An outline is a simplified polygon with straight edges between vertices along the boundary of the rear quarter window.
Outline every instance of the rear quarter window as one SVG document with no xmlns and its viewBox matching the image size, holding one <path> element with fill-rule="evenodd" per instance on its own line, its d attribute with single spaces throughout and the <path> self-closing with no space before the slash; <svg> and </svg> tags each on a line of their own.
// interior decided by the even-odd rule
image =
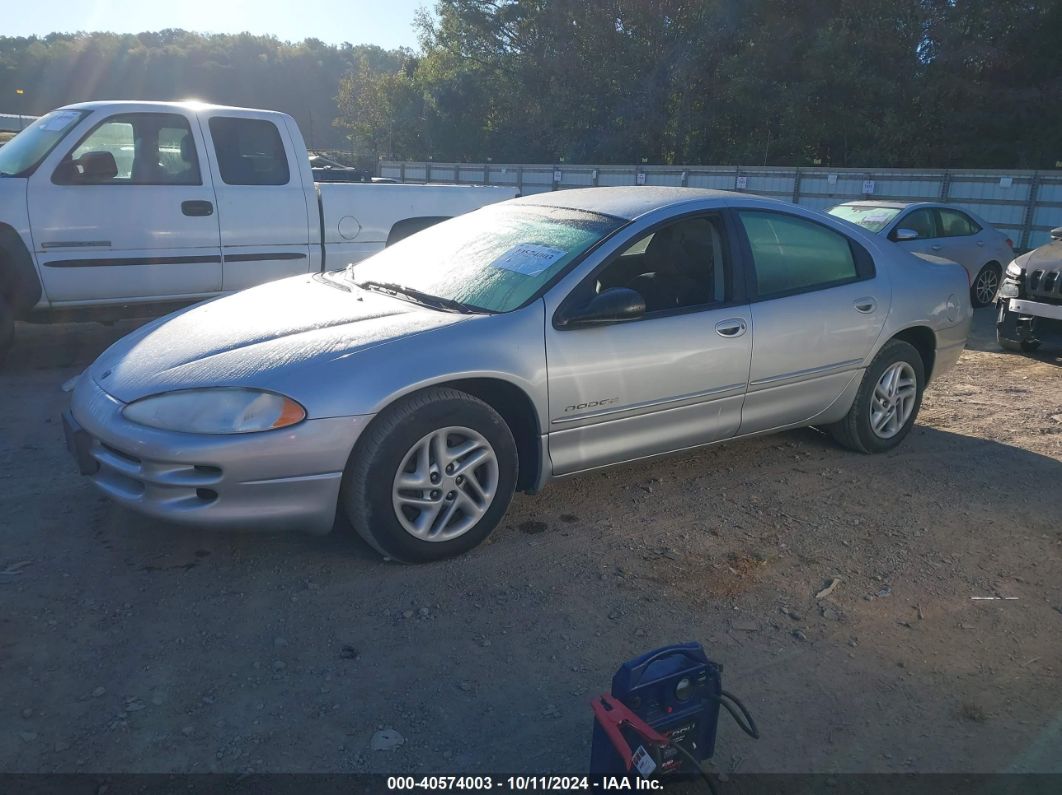
<svg viewBox="0 0 1062 795">
<path fill-rule="evenodd" d="M 283 185 L 288 183 L 290 178 L 289 168 L 281 136 L 275 124 L 268 120 L 230 117 L 215 117 L 210 119 L 209 126 L 217 158 L 219 171 L 223 182 L 230 185 Z"/>
</svg>

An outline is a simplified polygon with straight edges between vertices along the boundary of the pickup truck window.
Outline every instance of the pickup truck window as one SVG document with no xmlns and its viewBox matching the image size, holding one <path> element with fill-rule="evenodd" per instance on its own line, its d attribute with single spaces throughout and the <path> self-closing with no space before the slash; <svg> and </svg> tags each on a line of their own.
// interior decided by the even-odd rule
<svg viewBox="0 0 1062 795">
<path fill-rule="evenodd" d="M 88 111 L 65 111 L 61 110 L 52 112 L 42 117 L 26 128 L 0 149 L 0 176 L 9 177 L 20 177 L 29 175 L 41 162 L 77 124 L 86 115 Z"/>
<path fill-rule="evenodd" d="M 283 185 L 289 182 L 290 174 L 282 140 L 276 125 L 266 120 L 230 117 L 215 117 L 210 119 L 209 124 L 222 180 L 228 185 Z"/>
<path fill-rule="evenodd" d="M 96 126 L 81 140 L 56 169 L 53 180 L 56 184 L 73 185 L 126 184 L 131 185 L 200 185 L 201 179 L 195 143 L 187 120 L 179 114 L 136 113 L 111 116 Z"/>
</svg>

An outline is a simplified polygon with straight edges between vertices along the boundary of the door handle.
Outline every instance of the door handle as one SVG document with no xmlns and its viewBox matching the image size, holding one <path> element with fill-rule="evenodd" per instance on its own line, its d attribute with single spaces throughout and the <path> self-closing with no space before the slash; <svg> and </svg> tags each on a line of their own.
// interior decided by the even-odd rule
<svg viewBox="0 0 1062 795">
<path fill-rule="evenodd" d="M 933 251 L 938 251 L 942 249 L 942 245 L 938 244 L 934 244 L 930 246 Z"/>
<path fill-rule="evenodd" d="M 188 200 L 181 203 L 181 210 L 184 215 L 195 217 L 211 216 L 214 212 L 214 208 L 211 202 L 203 200 Z"/>
<path fill-rule="evenodd" d="M 872 313 L 877 307 L 877 302 L 875 298 L 871 297 L 867 297 L 863 298 L 857 299 L 854 305 L 857 311 L 866 314 Z"/>
<path fill-rule="evenodd" d="M 980 247 L 982 247 L 985 245 L 984 241 L 976 241 L 976 245 Z"/>
<path fill-rule="evenodd" d="M 715 326 L 716 333 L 723 337 L 734 338 L 743 335 L 747 329 L 747 324 L 743 319 L 737 318 L 720 321 Z"/>
</svg>

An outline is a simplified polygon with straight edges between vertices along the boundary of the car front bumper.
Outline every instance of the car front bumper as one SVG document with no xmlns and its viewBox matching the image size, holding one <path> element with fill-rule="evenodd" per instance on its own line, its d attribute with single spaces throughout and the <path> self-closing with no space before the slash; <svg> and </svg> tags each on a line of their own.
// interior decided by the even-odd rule
<svg viewBox="0 0 1062 795">
<path fill-rule="evenodd" d="M 1016 313 L 1020 315 L 1038 317 L 1062 321 L 1062 305 L 1016 298 L 1010 298 L 1008 304 L 1008 311 Z"/>
<path fill-rule="evenodd" d="M 129 509 L 166 521 L 213 528 L 268 530 L 294 529 L 326 534 L 333 526 L 343 471 L 353 446 L 373 416 L 367 415 L 307 420 L 292 427 L 266 432 L 232 435 L 189 434 L 149 428 L 126 420 L 121 412 L 125 405 L 103 390 L 86 373 L 77 382 L 69 412 L 63 415 L 68 444 L 81 469 L 103 493 Z"/>
</svg>

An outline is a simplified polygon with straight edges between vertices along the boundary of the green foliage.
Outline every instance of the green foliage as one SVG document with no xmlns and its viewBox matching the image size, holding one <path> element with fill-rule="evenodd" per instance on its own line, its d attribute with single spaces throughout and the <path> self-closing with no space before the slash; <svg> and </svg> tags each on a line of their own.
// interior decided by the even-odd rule
<svg viewBox="0 0 1062 795">
<path fill-rule="evenodd" d="M 290 113 L 298 122 L 310 146 L 338 146 L 350 150 L 342 132 L 331 124 L 336 115 L 336 90 L 342 76 L 363 65 L 377 72 L 394 72 L 402 62 L 403 54 L 371 46 L 327 45 L 315 38 L 292 44 L 269 36 L 240 35 L 206 35 L 177 30 L 127 35 L 107 33 L 52 34 L 44 37 L 0 37 L 0 109 L 10 112 L 21 110 L 34 116 L 65 104 L 98 99 L 200 100 L 214 103 L 275 109 Z M 27 91 L 24 97 L 15 96 L 16 87 Z"/>
<path fill-rule="evenodd" d="M 418 16 L 421 52 L 387 51 L 372 46 L 330 46 L 312 39 L 297 44 L 252 35 L 210 36 L 171 30 L 136 35 L 82 34 L 0 40 L 0 106 L 15 111 L 14 88 L 27 88 L 25 113 L 39 113 L 68 102 L 97 98 L 186 98 L 286 110 L 296 118 L 312 146 L 342 148 L 370 161 L 379 156 L 443 161 L 766 164 L 800 165 L 1049 168 L 1062 159 L 1062 0 L 493 0 L 437 0 L 434 11 Z"/>
</svg>

